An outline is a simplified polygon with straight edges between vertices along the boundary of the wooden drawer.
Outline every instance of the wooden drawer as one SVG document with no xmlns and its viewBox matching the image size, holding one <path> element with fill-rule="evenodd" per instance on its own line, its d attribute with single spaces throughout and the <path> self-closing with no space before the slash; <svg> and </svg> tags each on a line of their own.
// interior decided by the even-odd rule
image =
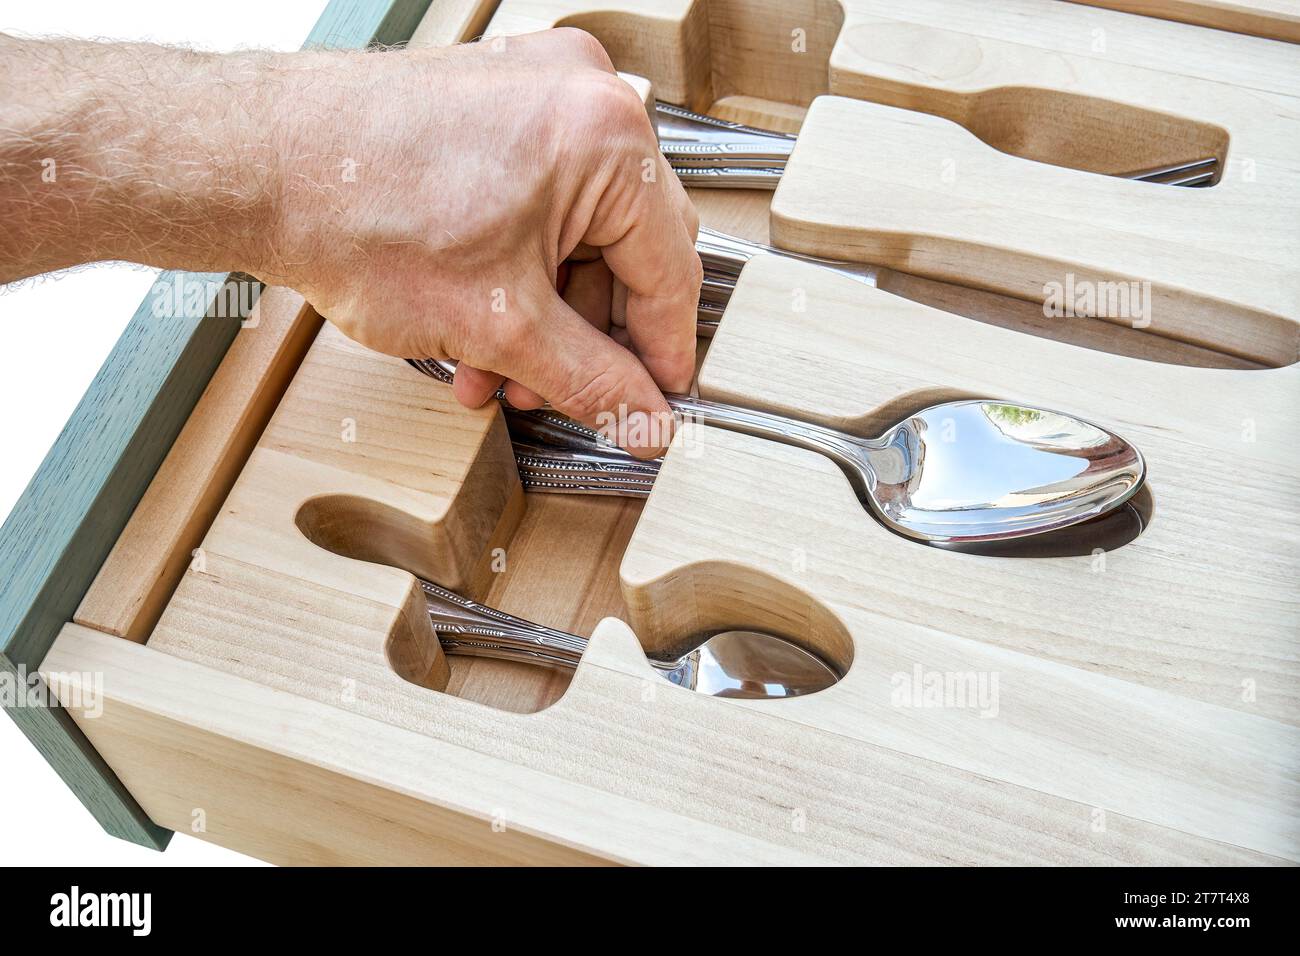
<svg viewBox="0 0 1300 956">
<path fill-rule="evenodd" d="M 936 397 L 988 395 L 1064 409 L 1115 428 L 1142 448 L 1151 474 L 1134 527 L 1118 541 L 1077 536 L 1067 556 L 960 554 L 896 538 L 870 520 L 833 464 L 806 452 L 693 424 L 672 447 L 649 502 L 522 493 L 500 412 L 459 408 L 443 386 L 346 340 L 285 289 L 263 295 L 256 327 L 240 330 L 132 516 L 70 602 L 45 604 L 45 645 L 30 613 L 6 660 L 34 660 L 68 710 L 51 712 L 102 819 L 118 835 L 159 843 L 177 828 L 274 862 L 421 863 L 1273 863 L 1299 860 L 1299 454 L 1288 437 L 1299 404 L 1300 78 L 1290 43 L 1053 0 L 1006 0 L 986 10 L 948 1 L 504 0 L 499 4 L 434 2 L 411 42 L 435 44 L 476 35 L 574 25 L 598 35 L 620 69 L 646 77 L 662 99 L 801 136 L 777 193 L 692 190 L 705 225 L 805 252 L 881 263 L 878 289 L 796 262 L 761 256 L 747 265 L 715 339 L 701 345 L 700 394 L 871 434 Z M 846 669 L 836 687 L 792 701 L 721 700 L 668 685 L 643 655 L 706 629 L 738 625 L 793 634 Z M 575 674 L 440 653 L 413 573 L 592 641 Z M 1150 314 L 1048 319 L 1043 299 L 1055 283 L 1135 282 Z M 1135 183 L 1107 174 L 1186 158 L 1189 149 L 1218 157 L 1224 177 L 1202 191 Z M 1286 35 L 1290 21 L 1260 5 L 1242 32 Z"/>
</svg>

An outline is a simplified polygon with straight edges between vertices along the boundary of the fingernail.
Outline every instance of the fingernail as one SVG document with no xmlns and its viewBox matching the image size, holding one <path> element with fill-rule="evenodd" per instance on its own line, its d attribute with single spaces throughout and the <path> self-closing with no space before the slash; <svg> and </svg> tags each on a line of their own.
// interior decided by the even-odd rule
<svg viewBox="0 0 1300 956">
<path fill-rule="evenodd" d="M 664 453 L 672 439 L 674 423 L 671 413 L 637 411 L 629 413 L 624 419 L 620 432 L 616 439 L 620 445 L 637 457 L 646 458 L 656 457 Z"/>
</svg>

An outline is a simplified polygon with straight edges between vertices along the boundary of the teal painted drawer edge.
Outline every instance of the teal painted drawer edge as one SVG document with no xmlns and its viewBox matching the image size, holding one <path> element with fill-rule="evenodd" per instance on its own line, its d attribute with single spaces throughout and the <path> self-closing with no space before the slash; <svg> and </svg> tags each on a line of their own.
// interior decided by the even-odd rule
<svg viewBox="0 0 1300 956">
<path fill-rule="evenodd" d="M 0 530 L 0 667 L 11 676 L 34 673 L 61 629 L 71 617 L 239 329 L 239 320 L 154 312 L 152 292 L 136 313 Z M 153 824 L 62 708 L 40 705 L 8 708 L 13 719 L 109 834 L 159 850 L 166 846 L 172 832 Z M 409 39 L 432 0 L 331 0 L 306 40 L 307 47 L 360 48 L 374 43 L 393 45 Z M 221 281 L 223 277 L 164 273 L 159 282 Z M 166 296 L 166 302 L 184 301 L 184 296 Z"/>
</svg>

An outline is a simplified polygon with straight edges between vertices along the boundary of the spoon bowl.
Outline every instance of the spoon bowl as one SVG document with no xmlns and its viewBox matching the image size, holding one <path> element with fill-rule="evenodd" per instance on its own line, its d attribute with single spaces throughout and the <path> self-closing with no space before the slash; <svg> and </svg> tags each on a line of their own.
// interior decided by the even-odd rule
<svg viewBox="0 0 1300 956">
<path fill-rule="evenodd" d="M 740 699 L 781 699 L 814 693 L 834 685 L 843 676 L 830 663 L 788 640 L 766 632 L 731 630 L 712 634 L 695 650 L 674 661 L 647 658 L 664 678 L 675 684 L 710 696 Z"/>
<path fill-rule="evenodd" d="M 890 528 L 905 536 L 933 542 L 992 541 L 1048 532 L 1086 521 L 1122 505 L 1138 491 L 1146 474 L 1143 460 L 1136 447 L 1097 425 L 1064 414 L 1028 406 L 988 401 L 946 402 L 923 410 L 891 429 L 865 451 L 870 470 L 867 489 L 873 509 Z"/>
<path fill-rule="evenodd" d="M 835 666 L 790 640 L 768 632 L 733 630 L 708 633 L 693 650 L 674 658 L 646 658 L 656 673 L 677 686 L 716 697 L 755 699 L 779 699 L 807 695 L 833 686 L 843 675 Z M 429 581 L 421 581 L 433 630 L 446 654 L 486 657 L 568 669 L 576 668 L 589 643 L 582 637 L 540 625 L 478 603 Z"/>
<path fill-rule="evenodd" d="M 685 396 L 667 396 L 671 407 L 685 418 L 815 451 L 839 464 L 859 498 L 887 528 L 907 538 L 930 543 L 974 543 L 1033 536 L 1078 524 L 1122 506 L 1140 489 L 1145 479 L 1145 461 L 1134 446 L 1106 429 L 1073 416 L 1031 406 L 987 400 L 954 401 L 924 408 L 875 439 L 864 439 L 815 424 Z"/>
</svg>

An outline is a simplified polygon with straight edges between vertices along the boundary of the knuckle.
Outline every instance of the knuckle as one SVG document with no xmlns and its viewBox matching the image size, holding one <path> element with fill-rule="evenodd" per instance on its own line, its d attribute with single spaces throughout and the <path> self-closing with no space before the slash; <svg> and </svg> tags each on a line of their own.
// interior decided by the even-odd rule
<svg viewBox="0 0 1300 956">
<path fill-rule="evenodd" d="M 687 258 L 687 272 L 684 278 L 693 295 L 697 293 L 702 284 L 704 273 L 703 265 L 699 255 L 693 249 Z"/>
<path fill-rule="evenodd" d="M 553 30 L 552 34 L 561 45 L 573 56 L 581 59 L 601 69 L 612 73 L 614 69 L 611 58 L 599 40 L 593 35 L 585 30 L 574 27 L 560 27 Z"/>
<path fill-rule="evenodd" d="M 581 78 L 582 90 L 577 93 L 573 102 L 584 103 L 583 116 L 588 123 L 605 132 L 650 132 L 649 122 L 644 104 L 629 84 L 613 74 L 591 73 Z"/>
</svg>

